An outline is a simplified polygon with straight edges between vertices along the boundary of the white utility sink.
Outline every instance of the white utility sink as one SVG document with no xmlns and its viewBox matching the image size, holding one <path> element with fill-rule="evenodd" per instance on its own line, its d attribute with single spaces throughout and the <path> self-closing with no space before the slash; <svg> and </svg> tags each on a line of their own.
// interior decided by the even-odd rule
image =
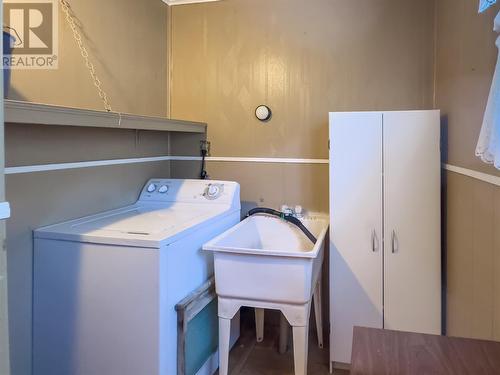
<svg viewBox="0 0 500 375">
<path fill-rule="evenodd" d="M 302 221 L 317 239 L 315 246 L 298 227 L 278 218 L 261 215 L 257 215 L 246 219 L 221 235 L 204 245 L 203 250 L 214 251 L 216 287 L 218 297 L 247 299 L 294 304 L 305 304 L 310 300 L 316 284 L 323 259 L 324 240 L 328 226 L 328 220 L 325 216 L 312 217 Z"/>
<path fill-rule="evenodd" d="M 295 375 L 305 375 L 307 371 L 307 350 L 309 318 L 313 293 L 315 297 L 315 310 L 321 311 L 321 290 L 319 281 L 324 254 L 324 243 L 329 223 L 328 216 L 324 215 L 311 216 L 301 221 L 317 239 L 316 245 L 296 226 L 277 217 L 258 214 L 248 218 L 204 245 L 203 250 L 214 252 L 216 291 L 219 298 L 219 331 L 220 375 L 227 375 L 230 326 L 230 321 L 242 306 L 254 307 L 258 310 L 265 309 L 280 310 L 293 328 Z M 321 330 L 320 314 L 317 313 L 318 331 Z M 322 346 L 322 335 L 320 341 Z"/>
</svg>

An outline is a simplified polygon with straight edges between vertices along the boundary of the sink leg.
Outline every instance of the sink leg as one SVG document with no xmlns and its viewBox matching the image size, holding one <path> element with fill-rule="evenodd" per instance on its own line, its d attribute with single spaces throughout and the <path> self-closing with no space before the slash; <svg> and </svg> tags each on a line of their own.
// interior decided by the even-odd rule
<svg viewBox="0 0 500 375">
<path fill-rule="evenodd" d="M 228 375 L 229 363 L 229 356 L 230 336 L 231 320 L 219 317 L 219 375 Z"/>
<path fill-rule="evenodd" d="M 282 354 L 286 353 L 288 344 L 288 338 L 289 324 L 285 317 L 281 312 L 280 319 L 280 326 L 279 347 L 279 353 Z"/>
<path fill-rule="evenodd" d="M 307 375 L 308 344 L 308 326 L 303 327 L 293 326 L 293 337 L 294 359 L 295 375 Z"/>
<path fill-rule="evenodd" d="M 260 308 L 255 308 L 255 313 L 256 333 L 256 339 L 259 343 L 263 341 L 264 337 L 264 309 Z"/>
<path fill-rule="evenodd" d="M 317 332 L 318 344 L 319 348 L 323 348 L 323 333 L 322 310 L 322 288 L 321 277 L 320 275 L 314 294 L 313 298 L 314 302 L 314 307 L 316 326 Z"/>
</svg>

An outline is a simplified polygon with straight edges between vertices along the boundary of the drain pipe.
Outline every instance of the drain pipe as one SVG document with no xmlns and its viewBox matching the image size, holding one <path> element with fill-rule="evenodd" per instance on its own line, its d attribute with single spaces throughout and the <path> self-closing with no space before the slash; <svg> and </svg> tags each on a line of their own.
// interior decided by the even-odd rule
<svg viewBox="0 0 500 375">
<path fill-rule="evenodd" d="M 267 208 L 262 208 L 258 207 L 253 209 L 248 212 L 247 217 L 257 214 L 265 214 L 282 218 L 284 220 L 296 226 L 310 239 L 313 244 L 316 244 L 317 240 L 315 236 L 308 230 L 300 220 L 293 216 L 273 209 Z"/>
</svg>

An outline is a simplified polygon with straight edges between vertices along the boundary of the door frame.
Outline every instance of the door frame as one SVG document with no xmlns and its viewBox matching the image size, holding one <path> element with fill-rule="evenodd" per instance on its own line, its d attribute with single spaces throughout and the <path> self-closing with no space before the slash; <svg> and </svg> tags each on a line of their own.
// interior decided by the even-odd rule
<svg viewBox="0 0 500 375">
<path fill-rule="evenodd" d="M 5 241 L 6 228 L 5 221 L 10 215 L 10 209 L 9 205 L 5 200 L 5 182 L 4 167 L 5 165 L 4 146 L 4 75 L 2 70 L 2 74 L 0 74 L 0 165 L 0 375 L 10 375 L 10 353 L 9 338 L 8 315 L 8 299 L 7 276 L 7 255 Z M 3 19 L 3 1 L 0 0 L 0 19 Z M 0 57 L 3 62 L 3 34 L 2 39 L 0 53 Z"/>
</svg>

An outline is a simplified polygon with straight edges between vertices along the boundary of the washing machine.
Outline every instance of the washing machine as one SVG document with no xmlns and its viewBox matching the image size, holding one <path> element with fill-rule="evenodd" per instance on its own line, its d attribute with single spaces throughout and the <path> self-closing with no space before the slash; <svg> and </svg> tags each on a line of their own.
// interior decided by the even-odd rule
<svg viewBox="0 0 500 375">
<path fill-rule="evenodd" d="M 177 319 L 174 305 L 201 285 L 213 274 L 213 260 L 201 249 L 204 243 L 225 231 L 240 221 L 240 187 L 235 182 L 195 180 L 152 179 L 145 185 L 137 202 L 133 205 L 87 217 L 38 229 L 34 233 L 33 368 L 34 375 L 177 375 Z"/>
</svg>

